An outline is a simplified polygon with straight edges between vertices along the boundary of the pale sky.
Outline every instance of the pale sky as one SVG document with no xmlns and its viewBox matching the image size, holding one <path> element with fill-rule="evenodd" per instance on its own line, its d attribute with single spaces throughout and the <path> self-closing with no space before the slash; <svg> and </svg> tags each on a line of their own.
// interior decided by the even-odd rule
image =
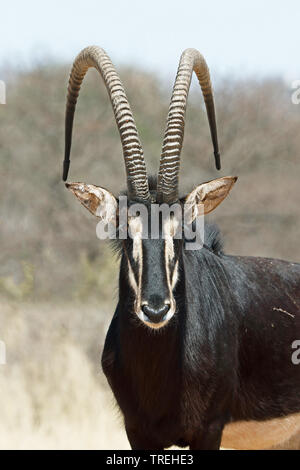
<svg viewBox="0 0 300 470">
<path fill-rule="evenodd" d="M 187 47 L 197 48 L 204 54 L 210 67 L 214 71 L 227 75 L 233 72 L 242 77 L 252 76 L 278 75 L 290 81 L 300 79 L 300 0 L 134 0 L 54 0 L 50 1 L 24 0 L 2 0 L 0 10 L 0 64 L 8 62 L 29 66 L 45 57 L 72 62 L 75 55 L 84 47 L 91 44 L 98 44 L 106 50 L 116 65 L 122 63 L 137 64 L 141 67 L 156 71 L 163 77 L 174 76 L 181 52 Z"/>
</svg>

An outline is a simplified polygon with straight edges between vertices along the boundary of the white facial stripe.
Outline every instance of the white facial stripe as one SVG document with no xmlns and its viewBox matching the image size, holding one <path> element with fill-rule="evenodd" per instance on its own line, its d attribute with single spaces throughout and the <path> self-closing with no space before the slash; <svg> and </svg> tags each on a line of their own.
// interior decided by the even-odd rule
<svg viewBox="0 0 300 470">
<path fill-rule="evenodd" d="M 135 217 L 129 217 L 128 223 L 128 227 L 130 235 L 132 239 L 136 239 L 134 238 L 139 235 L 141 238 L 143 229 L 141 217 L 137 216 Z"/>
<path fill-rule="evenodd" d="M 168 283 L 169 288 L 170 298 L 173 298 L 172 291 L 177 283 L 178 277 L 178 261 L 176 262 L 174 270 L 171 276 L 170 271 L 170 262 L 174 259 L 175 255 L 174 246 L 174 237 L 178 229 L 179 225 L 179 221 L 175 217 L 171 217 L 164 223 L 165 250 L 165 255 L 166 271 Z"/>
<path fill-rule="evenodd" d="M 141 268 L 142 260 L 142 222 L 140 217 L 132 217 L 129 221 L 128 225 L 130 234 L 133 240 L 133 251 L 132 253 L 134 261 L 139 263 L 139 264 Z"/>
<path fill-rule="evenodd" d="M 174 217 L 169 217 L 165 220 L 164 224 L 163 229 L 164 238 L 167 239 L 170 237 L 172 239 L 173 239 L 177 232 L 179 226 L 179 222 L 177 218 L 173 216 Z"/>
<path fill-rule="evenodd" d="M 165 239 L 165 266 L 167 279 L 170 295 L 171 298 L 172 294 L 172 290 L 175 286 L 176 283 L 178 279 L 178 259 L 176 262 L 173 272 L 171 276 L 170 267 L 170 263 L 174 258 L 175 254 L 174 247 L 174 242 L 173 238 L 169 237 Z"/>
<path fill-rule="evenodd" d="M 140 217 L 133 217 L 129 220 L 128 224 L 130 235 L 133 239 L 133 248 L 132 255 L 134 260 L 138 266 L 138 280 L 137 282 L 131 266 L 128 259 L 129 273 L 129 280 L 132 287 L 134 291 L 136 296 L 135 303 L 135 310 L 140 312 L 141 306 L 141 288 L 142 276 L 143 262 L 142 239 L 142 223 Z"/>
<path fill-rule="evenodd" d="M 166 263 L 166 267 L 169 263 L 169 261 L 173 259 L 175 255 L 174 248 L 174 242 L 172 237 L 168 235 L 165 239 L 165 249 Z"/>
<path fill-rule="evenodd" d="M 135 261 L 139 263 L 139 265 L 141 264 L 142 256 L 142 241 L 141 236 L 139 233 L 134 237 L 133 242 L 133 253 L 132 251 L 133 258 Z"/>
<path fill-rule="evenodd" d="M 166 271 L 168 276 L 169 270 L 169 262 L 174 259 L 175 255 L 174 246 L 174 237 L 178 229 L 179 223 L 179 221 L 174 217 L 169 217 L 165 222 L 163 229 L 164 236 L 165 240 L 165 253 Z M 170 274 L 169 277 L 170 279 Z"/>
<path fill-rule="evenodd" d="M 136 295 L 137 297 L 138 295 L 138 288 L 134 274 L 129 261 L 128 259 L 128 273 L 129 281 Z"/>
<path fill-rule="evenodd" d="M 178 280 L 178 260 L 177 260 L 175 265 L 172 277 L 172 281 L 171 284 L 173 290 Z"/>
</svg>

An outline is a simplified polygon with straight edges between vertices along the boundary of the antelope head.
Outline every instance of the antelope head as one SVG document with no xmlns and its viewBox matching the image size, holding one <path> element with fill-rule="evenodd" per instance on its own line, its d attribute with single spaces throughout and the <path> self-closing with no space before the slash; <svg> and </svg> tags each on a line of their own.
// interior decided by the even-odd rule
<svg viewBox="0 0 300 470">
<path fill-rule="evenodd" d="M 170 207 L 177 203 L 180 207 L 189 206 L 191 223 L 201 213 L 209 213 L 226 197 L 236 180 L 236 177 L 223 177 L 199 185 L 183 198 L 178 197 L 178 180 L 180 164 L 180 157 L 183 141 L 187 99 L 193 71 L 196 73 L 204 97 L 214 150 L 215 164 L 220 170 L 220 161 L 213 93 L 208 67 L 202 55 L 196 49 L 186 49 L 181 57 L 170 103 L 157 180 L 156 184 L 149 186 L 143 152 L 132 112 L 123 86 L 110 59 L 102 48 L 94 46 L 83 49 L 75 59 L 70 75 L 67 100 L 65 128 L 65 154 L 63 180 L 67 180 L 69 168 L 74 112 L 81 84 L 86 73 L 90 66 L 96 68 L 104 80 L 112 105 L 121 140 L 127 177 L 128 201 L 128 214 L 127 221 L 130 237 L 122 241 L 122 266 L 127 265 L 126 276 L 132 300 L 132 311 L 143 323 L 152 328 L 160 328 L 168 323 L 176 311 L 175 291 L 180 273 L 180 262 L 184 240 L 174 235 L 182 229 L 182 222 L 175 213 L 169 212 L 168 218 L 161 218 L 157 231 L 158 235 L 154 237 L 148 220 L 159 204 Z M 102 187 L 84 183 L 66 183 L 67 187 L 91 213 L 105 223 L 119 224 L 119 199 L 108 190 Z M 140 210 L 135 213 L 130 212 L 130 208 L 135 204 L 139 204 Z M 143 206 L 146 210 L 146 218 L 141 216 Z"/>
</svg>

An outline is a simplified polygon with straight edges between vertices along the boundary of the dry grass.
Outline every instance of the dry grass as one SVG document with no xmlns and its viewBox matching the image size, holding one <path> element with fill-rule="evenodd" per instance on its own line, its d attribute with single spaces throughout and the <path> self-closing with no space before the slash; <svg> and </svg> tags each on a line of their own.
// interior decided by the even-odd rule
<svg viewBox="0 0 300 470">
<path fill-rule="evenodd" d="M 49 304 L 9 305 L 2 303 L 0 315 L 0 337 L 6 342 L 7 352 L 7 364 L 0 366 L 0 388 L 1 392 L 0 415 L 0 449 L 125 449 L 129 447 L 120 416 L 100 368 L 100 357 L 106 324 L 103 318 L 105 311 L 99 312 L 95 306 L 67 305 L 53 306 Z"/>
</svg>

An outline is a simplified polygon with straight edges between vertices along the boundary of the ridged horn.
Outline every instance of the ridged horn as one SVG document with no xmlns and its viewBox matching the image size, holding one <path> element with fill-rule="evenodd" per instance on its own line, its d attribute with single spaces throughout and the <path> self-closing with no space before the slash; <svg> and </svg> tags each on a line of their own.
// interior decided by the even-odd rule
<svg viewBox="0 0 300 470">
<path fill-rule="evenodd" d="M 65 121 L 65 155 L 63 171 L 63 180 L 66 181 L 70 163 L 70 152 L 71 148 L 73 123 L 76 104 L 82 82 L 87 71 L 91 67 L 96 68 L 102 77 L 108 92 L 112 105 L 121 140 L 127 175 L 127 184 L 130 195 L 139 199 L 146 200 L 150 198 L 146 168 L 142 148 L 133 116 L 124 88 L 109 57 L 103 49 L 97 46 L 89 46 L 81 51 L 76 58 L 73 64 L 69 80 Z"/>
<path fill-rule="evenodd" d="M 167 120 L 167 124 L 164 137 L 158 177 L 157 196 L 159 202 L 165 202 L 170 203 L 175 202 L 178 198 L 178 179 L 180 164 L 180 157 L 184 135 L 185 115 L 188 95 L 193 71 L 195 72 L 199 81 L 202 91 L 206 107 L 212 140 L 214 149 L 216 168 L 220 170 L 220 157 L 218 145 L 217 132 L 215 113 L 213 93 L 208 66 L 203 56 L 196 49 L 186 49 L 181 56 L 176 78 L 173 90 Z"/>
</svg>

